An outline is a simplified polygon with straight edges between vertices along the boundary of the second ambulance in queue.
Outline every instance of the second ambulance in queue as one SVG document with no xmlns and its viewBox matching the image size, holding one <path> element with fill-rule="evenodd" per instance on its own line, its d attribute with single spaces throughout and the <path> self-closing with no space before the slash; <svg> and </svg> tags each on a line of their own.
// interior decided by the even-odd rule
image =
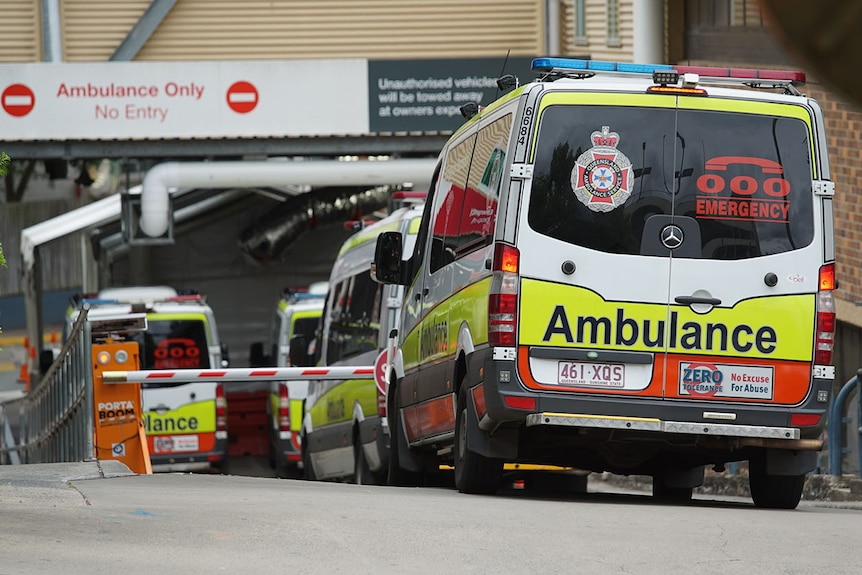
<svg viewBox="0 0 862 575">
<path fill-rule="evenodd" d="M 420 206 L 398 208 L 388 216 L 351 236 L 343 245 L 333 266 L 329 282 L 329 291 L 323 313 L 321 331 L 317 334 L 316 353 L 308 360 L 297 359 L 295 365 L 312 364 L 324 366 L 375 365 L 376 371 L 385 363 L 390 331 L 395 327 L 400 309 L 402 288 L 398 286 L 382 286 L 371 279 L 370 268 L 378 235 L 386 231 L 398 232 L 405 240 L 405 249 L 412 250 L 422 211 Z M 303 422 L 302 450 L 305 478 L 349 480 L 363 484 L 381 484 L 386 482 L 389 462 L 389 443 L 385 396 L 385 372 L 380 372 L 376 380 L 310 381 Z"/>
<path fill-rule="evenodd" d="M 453 463 L 459 491 L 490 494 L 499 488 L 503 461 L 567 465 L 586 470 L 653 476 L 653 495 L 686 500 L 703 480 L 706 466 L 721 471 L 728 462 L 748 462 L 751 497 L 758 507 L 796 508 L 807 473 L 815 469 L 833 384 L 834 288 L 833 198 L 822 112 L 817 102 L 798 92 L 805 79 L 800 72 L 632 64 L 546 58 L 533 61 L 539 80 L 516 88 L 473 115 L 442 150 L 414 251 L 403 252 L 397 231 L 379 237 L 374 271 L 379 282 L 407 286 L 388 392 L 392 468 L 404 483 L 415 480 L 415 473 L 442 463 Z"/>
<path fill-rule="evenodd" d="M 302 342 L 312 342 L 323 310 L 328 287 L 328 282 L 317 282 L 304 289 L 286 289 L 282 291 L 273 320 L 268 354 L 264 354 L 261 344 L 252 344 L 251 367 L 267 366 L 290 367 L 290 347 L 297 335 Z M 267 404 L 267 410 L 270 459 L 278 477 L 299 477 L 302 473 L 301 448 L 300 444 L 304 402 L 308 391 L 308 380 L 270 381 Z"/>
<path fill-rule="evenodd" d="M 128 339 L 138 342 L 140 353 L 140 370 L 205 369 L 227 367 L 227 348 L 220 341 L 213 311 L 201 294 L 181 294 L 168 286 L 135 286 L 100 290 L 97 296 L 77 298 L 67 317 L 68 327 L 73 324 L 81 305 L 89 304 L 88 318 L 92 320 L 146 313 L 146 331 L 129 333 Z M 228 441 L 226 392 L 220 383 L 203 381 L 187 382 L 148 382 L 142 383 L 142 399 L 149 452 L 154 471 L 226 471 Z"/>
</svg>

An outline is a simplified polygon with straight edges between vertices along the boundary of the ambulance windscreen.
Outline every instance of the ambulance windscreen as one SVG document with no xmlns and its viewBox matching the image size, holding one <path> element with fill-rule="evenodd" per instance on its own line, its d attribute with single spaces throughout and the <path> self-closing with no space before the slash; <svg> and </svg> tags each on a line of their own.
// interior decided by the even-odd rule
<svg viewBox="0 0 862 575">
<path fill-rule="evenodd" d="M 186 369 L 210 369 L 210 364 L 207 343 L 205 325 L 203 321 L 194 319 L 153 319 L 151 315 L 148 319 L 148 327 L 146 331 L 133 334 L 131 338 L 139 343 L 141 356 L 141 369 L 147 370 Z"/>
<path fill-rule="evenodd" d="M 674 252 L 677 256 L 729 261 L 795 251 L 814 241 L 812 144 L 807 126 L 801 119 L 768 115 L 718 111 L 608 106 L 556 105 L 546 107 L 540 120 L 528 219 L 532 230 L 575 245 L 614 254 L 651 255 L 646 237 L 655 226 L 645 226 L 650 216 L 683 216 L 697 227 L 699 244 Z"/>
</svg>

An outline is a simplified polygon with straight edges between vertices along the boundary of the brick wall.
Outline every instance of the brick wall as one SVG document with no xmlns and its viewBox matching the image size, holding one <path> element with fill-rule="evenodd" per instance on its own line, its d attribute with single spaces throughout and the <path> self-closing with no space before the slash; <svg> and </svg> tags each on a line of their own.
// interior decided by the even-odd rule
<svg viewBox="0 0 862 575">
<path fill-rule="evenodd" d="M 859 197 L 862 187 L 862 108 L 857 104 L 852 103 L 816 81 L 806 85 L 806 93 L 818 100 L 823 110 L 826 126 L 832 178 L 836 185 L 836 193 L 834 202 L 836 254 L 836 271 L 839 282 L 839 290 L 835 293 L 840 299 L 850 302 L 862 301 L 862 202 Z"/>
</svg>

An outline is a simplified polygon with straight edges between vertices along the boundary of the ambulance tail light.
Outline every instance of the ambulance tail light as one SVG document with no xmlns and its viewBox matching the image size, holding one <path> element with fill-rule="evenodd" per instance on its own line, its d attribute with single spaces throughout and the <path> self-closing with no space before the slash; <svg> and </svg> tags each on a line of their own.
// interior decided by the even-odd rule
<svg viewBox="0 0 862 575">
<path fill-rule="evenodd" d="M 227 402 L 225 396 L 224 388 L 222 384 L 218 384 L 216 388 L 216 432 L 226 432 L 227 428 Z"/>
<path fill-rule="evenodd" d="M 516 343 L 517 309 L 517 303 L 519 292 L 519 251 L 510 245 L 499 243 L 495 245 L 492 267 L 492 278 L 490 290 L 488 309 L 488 333 L 490 346 L 514 347 Z"/>
<path fill-rule="evenodd" d="M 285 383 L 280 383 L 279 386 L 278 422 L 279 426 L 279 431 L 290 431 L 290 419 L 289 396 L 288 385 Z"/>
<path fill-rule="evenodd" d="M 816 327 L 814 361 L 815 365 L 831 365 L 833 352 L 836 318 L 833 290 L 835 289 L 835 270 L 834 263 L 824 265 L 820 268 L 816 310 Z"/>
</svg>

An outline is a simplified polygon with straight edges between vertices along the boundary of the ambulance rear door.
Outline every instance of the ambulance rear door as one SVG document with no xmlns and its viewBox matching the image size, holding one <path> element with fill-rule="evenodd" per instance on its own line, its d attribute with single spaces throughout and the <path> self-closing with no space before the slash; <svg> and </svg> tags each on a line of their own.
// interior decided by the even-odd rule
<svg viewBox="0 0 862 575">
<path fill-rule="evenodd" d="M 679 167 L 674 184 L 673 213 L 651 229 L 653 244 L 670 254 L 670 307 L 665 397 L 713 402 L 799 404 L 807 396 L 811 382 L 818 275 L 824 261 L 823 224 L 811 185 L 818 172 L 811 110 L 797 103 L 729 99 L 712 94 L 707 98 L 679 97 L 675 144 Z"/>
<path fill-rule="evenodd" d="M 525 386 L 535 391 L 663 397 L 672 258 L 659 241 L 661 231 L 673 221 L 677 162 L 676 101 L 675 96 L 627 93 L 564 91 L 551 88 L 535 103 L 536 140 L 525 160 L 534 166 L 522 205 L 516 245 L 520 255 L 520 291 L 518 314 L 519 374 Z"/>
</svg>

